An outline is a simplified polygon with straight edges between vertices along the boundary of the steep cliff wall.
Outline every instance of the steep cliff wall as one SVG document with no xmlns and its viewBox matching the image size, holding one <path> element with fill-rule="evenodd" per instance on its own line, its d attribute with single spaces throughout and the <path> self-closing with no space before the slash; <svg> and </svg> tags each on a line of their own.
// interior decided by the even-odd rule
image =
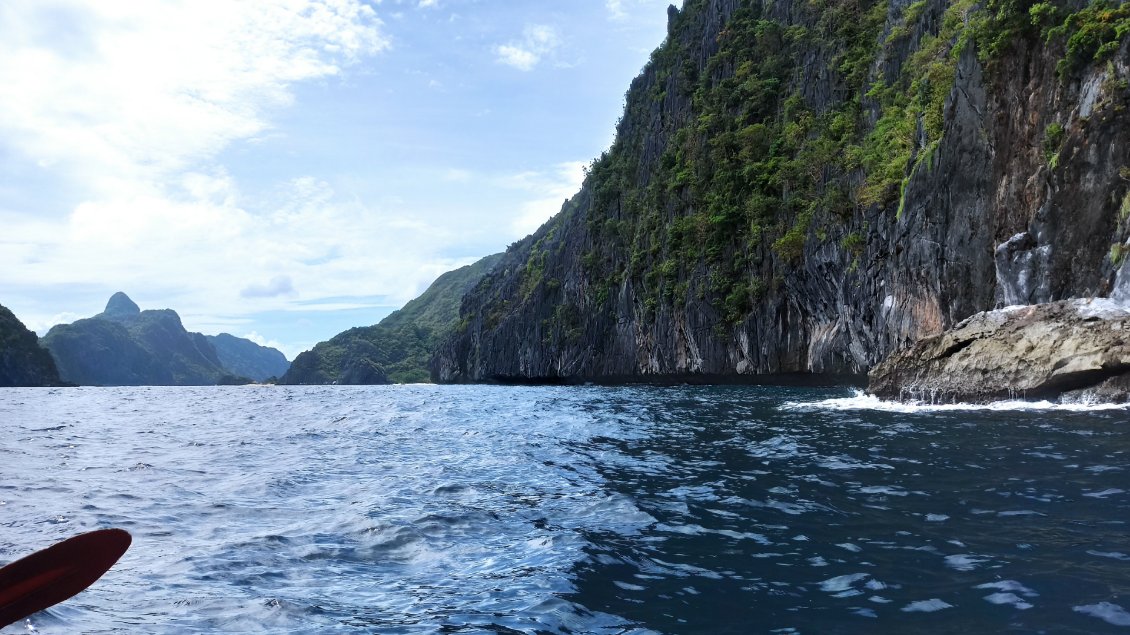
<svg viewBox="0 0 1130 635">
<path fill-rule="evenodd" d="M 463 299 L 461 328 L 441 346 L 432 364 L 438 381 L 569 381 L 746 376 L 779 372 L 862 374 L 891 352 L 993 306 L 1092 296 L 1130 297 L 1130 272 L 1124 271 L 1130 226 L 1130 4 L 1110 2 L 795 0 L 687 0 L 682 10 L 669 9 L 669 36 L 630 88 L 614 146 L 592 164 L 581 191 L 538 232 L 510 248 L 494 271 Z"/>
<path fill-rule="evenodd" d="M 38 338 L 34 332 L 27 329 L 23 323 L 7 308 L 0 306 L 0 387 L 59 386 L 61 382 L 54 361 L 48 351 L 40 346 Z"/>
</svg>

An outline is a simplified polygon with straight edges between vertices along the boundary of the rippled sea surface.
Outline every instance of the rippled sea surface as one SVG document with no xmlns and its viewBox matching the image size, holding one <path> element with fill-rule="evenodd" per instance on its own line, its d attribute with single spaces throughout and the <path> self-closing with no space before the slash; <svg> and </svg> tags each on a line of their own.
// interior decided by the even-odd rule
<svg viewBox="0 0 1130 635">
<path fill-rule="evenodd" d="M 253 387 L 0 389 L 0 562 L 7 562 L 77 533 L 104 527 L 124 527 L 135 539 L 125 557 L 91 589 L 4 633 L 548 633 L 1101 633 L 1130 631 L 1130 411 L 1118 409 L 1001 406 L 981 409 L 901 407 L 857 397 L 850 390 L 764 387 Z"/>
</svg>

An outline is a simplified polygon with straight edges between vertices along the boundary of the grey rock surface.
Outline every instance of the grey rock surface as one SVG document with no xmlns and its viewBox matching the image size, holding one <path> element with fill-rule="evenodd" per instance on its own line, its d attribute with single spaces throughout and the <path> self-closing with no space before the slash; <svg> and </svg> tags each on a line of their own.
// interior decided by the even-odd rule
<svg viewBox="0 0 1130 635">
<path fill-rule="evenodd" d="M 1130 375 L 1130 309 L 1106 299 L 1080 299 L 1036 305 L 1010 307 L 976 314 L 941 334 L 923 339 L 912 346 L 892 355 L 870 372 L 868 391 L 882 398 L 940 403 L 964 402 L 981 403 L 1003 399 L 1047 399 L 1125 401 Z"/>
</svg>

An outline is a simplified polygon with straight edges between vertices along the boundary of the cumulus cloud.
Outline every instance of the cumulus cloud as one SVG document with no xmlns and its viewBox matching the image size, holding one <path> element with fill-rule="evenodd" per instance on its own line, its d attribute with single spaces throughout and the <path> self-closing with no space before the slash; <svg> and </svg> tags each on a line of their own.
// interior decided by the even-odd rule
<svg viewBox="0 0 1130 635">
<path fill-rule="evenodd" d="M 236 188 L 216 193 L 227 180 L 218 176 L 215 183 L 200 190 L 206 197 L 173 199 L 155 195 L 84 203 L 61 223 L 0 211 L 4 248 L 0 249 L 0 271 L 19 272 L 21 279 L 40 287 L 99 289 L 108 281 L 129 292 L 161 297 L 164 305 L 178 310 L 189 329 L 214 332 L 247 322 L 238 316 L 270 312 L 330 311 L 374 306 L 353 301 L 326 301 L 318 299 L 379 297 L 396 307 L 411 299 L 442 272 L 468 263 L 466 258 L 432 258 L 437 246 L 451 240 L 445 229 L 403 220 L 406 210 L 376 208 L 339 195 L 326 182 L 304 176 L 279 189 L 277 199 L 251 208 L 238 205 L 243 198 Z M 55 315 L 54 309 L 48 315 L 20 314 L 37 331 L 78 316 Z M 106 298 L 98 296 L 83 318 L 100 310 Z M 296 303 L 297 290 L 302 290 L 305 303 Z"/>
<path fill-rule="evenodd" d="M 625 21 L 631 18 L 631 13 L 634 8 L 645 5 L 657 6 L 671 4 L 671 0 L 606 0 L 605 6 L 611 19 L 618 21 Z"/>
<path fill-rule="evenodd" d="M 525 190 L 533 196 L 521 205 L 519 211 L 511 220 L 511 230 L 515 237 L 522 237 L 533 232 L 546 221 L 561 210 L 563 202 L 577 193 L 583 181 L 586 163 L 581 161 L 560 163 L 548 171 L 533 171 L 508 176 L 502 179 L 500 184 L 506 187 Z"/>
<path fill-rule="evenodd" d="M 284 275 L 274 276 L 267 284 L 253 284 L 244 288 L 240 292 L 240 296 L 244 298 L 270 298 L 282 296 L 292 296 L 296 294 L 291 277 Z"/>
<path fill-rule="evenodd" d="M 544 25 L 529 25 L 524 28 L 522 39 L 503 45 L 495 46 L 495 52 L 497 61 L 523 71 L 530 71 L 537 66 L 540 61 L 560 46 L 560 39 L 557 33 L 552 27 Z"/>
<path fill-rule="evenodd" d="M 273 201 L 250 200 L 220 162 L 221 153 L 234 144 L 270 134 L 273 114 L 291 104 L 296 84 L 340 75 L 353 64 L 390 46 L 372 6 L 361 0 L 287 0 L 283 2 L 232 2 L 228 0 L 105 2 L 94 0 L 7 0 L 0 4 L 0 159 L 7 165 L 36 166 L 50 183 L 66 191 L 67 205 L 36 214 L 1 207 L 0 271 L 19 272 L 18 284 L 97 289 L 110 280 L 124 289 L 149 289 L 186 314 L 219 316 L 282 307 L 296 288 L 314 288 L 340 294 L 343 284 L 322 284 L 321 275 L 359 276 L 387 263 L 356 235 L 334 236 L 328 227 L 351 227 L 407 245 L 423 242 L 396 232 L 380 233 L 375 225 L 385 216 L 376 210 L 339 202 L 328 186 L 314 179 L 296 179 Z M 333 263 L 318 275 L 308 263 L 335 253 L 361 256 L 353 265 Z M 29 316 L 37 325 L 60 316 Z M 267 284 L 247 285 L 247 280 L 270 280 Z M 393 243 L 387 253 L 402 253 Z"/>
<path fill-rule="evenodd" d="M 287 345 L 274 339 L 269 339 L 261 335 L 255 331 L 251 331 L 240 336 L 261 346 L 274 348 L 284 353 L 288 360 L 293 360 L 299 351 L 291 351 Z"/>
<path fill-rule="evenodd" d="M 288 88 L 296 82 L 334 75 L 358 57 L 373 54 L 389 46 L 373 8 L 356 0 L 296 0 L 284 3 L 253 3 L 221 1 L 127 3 L 74 0 L 13 0 L 0 6 L 0 133 L 6 150 L 17 152 L 41 165 L 62 168 L 97 194 L 115 192 L 137 180 L 153 180 L 213 156 L 234 140 L 257 136 L 269 127 L 265 114 L 293 99 Z M 62 46 L 54 31 L 61 29 L 69 34 Z"/>
</svg>

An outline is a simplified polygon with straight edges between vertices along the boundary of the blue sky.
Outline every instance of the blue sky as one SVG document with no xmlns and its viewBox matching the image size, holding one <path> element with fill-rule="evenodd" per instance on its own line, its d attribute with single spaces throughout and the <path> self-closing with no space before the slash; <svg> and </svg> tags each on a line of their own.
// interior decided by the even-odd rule
<svg viewBox="0 0 1130 635">
<path fill-rule="evenodd" d="M 216 0 L 124 2 L 97 0 L 6 0 L 0 6 L 0 302 L 41 335 L 52 325 L 99 313 L 113 291 L 125 291 L 144 309 L 175 308 L 191 331 L 232 333 L 281 348 L 289 358 L 348 327 L 372 324 L 414 297 L 441 273 L 501 250 L 548 219 L 579 188 L 583 166 L 610 144 L 627 86 L 665 36 L 667 0 Z"/>
</svg>

